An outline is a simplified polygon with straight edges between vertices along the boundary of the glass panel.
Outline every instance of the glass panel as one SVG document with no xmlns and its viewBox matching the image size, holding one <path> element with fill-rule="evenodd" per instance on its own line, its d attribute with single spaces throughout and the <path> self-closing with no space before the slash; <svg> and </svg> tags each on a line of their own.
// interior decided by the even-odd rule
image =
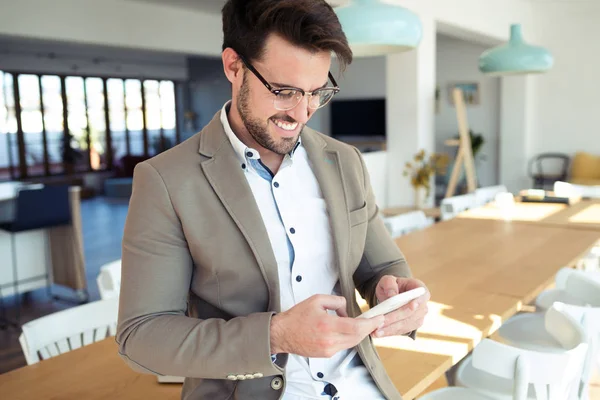
<svg viewBox="0 0 600 400">
<path fill-rule="evenodd" d="M 125 129 L 126 125 L 124 95 L 124 84 L 122 79 L 107 79 L 107 88 L 109 107 L 109 112 L 111 136 L 113 151 L 113 157 L 115 164 L 119 164 L 119 160 L 125 155 L 127 154 L 126 135 Z"/>
<path fill-rule="evenodd" d="M 144 82 L 145 99 L 146 115 L 146 126 L 149 137 L 149 148 L 150 155 L 155 155 L 159 153 L 163 150 L 163 145 L 161 141 L 161 102 L 159 92 L 159 81 L 148 80 Z"/>
<path fill-rule="evenodd" d="M 26 162 L 29 176 L 37 176 L 45 174 L 44 166 L 43 129 L 39 84 L 39 78 L 35 75 L 22 74 L 18 76 L 19 82 L 19 95 L 21 110 L 21 121 L 25 142 L 25 146 Z"/>
<path fill-rule="evenodd" d="M 144 155 L 143 134 L 143 116 L 142 107 L 141 82 L 138 80 L 127 79 L 125 83 L 126 99 L 127 119 L 126 123 L 130 134 L 130 155 Z"/>
<path fill-rule="evenodd" d="M 90 136 L 90 154 L 91 166 L 93 170 L 97 170 L 106 169 L 106 120 L 104 104 L 104 95 L 103 80 L 100 78 L 86 78 L 86 88 L 88 112 Z"/>
<path fill-rule="evenodd" d="M 13 75 L 8 73 L 4 73 L 4 98 L 6 109 L 6 121 L 5 125 L 8 135 L 6 142 L 5 142 L 9 147 L 8 155 L 10 164 L 12 164 L 15 179 L 20 177 L 19 167 L 19 158 L 17 139 L 17 121 L 16 117 L 14 93 L 13 79 Z"/>
<path fill-rule="evenodd" d="M 62 162 L 62 153 L 64 129 L 63 107 L 61 87 L 61 79 L 57 76 L 42 76 L 41 80 L 42 86 L 42 99 L 44 107 L 44 120 L 46 132 L 50 172 L 52 174 L 62 173 L 64 170 Z"/>
<path fill-rule="evenodd" d="M 175 89 L 173 81 L 161 81 L 160 86 L 161 113 L 162 119 L 162 126 L 164 131 L 165 143 L 166 149 L 173 147 L 176 143 L 176 119 L 175 96 Z"/>
<path fill-rule="evenodd" d="M 69 170 L 84 171 L 89 170 L 89 157 L 87 139 L 87 120 L 83 77 L 67 77 L 65 81 L 66 86 L 67 98 L 68 119 L 70 139 L 68 143 L 71 147 L 66 149 L 68 156 L 65 162 L 65 168 Z"/>
<path fill-rule="evenodd" d="M 5 75 L 3 71 L 0 71 L 0 180 L 6 180 L 10 179 L 10 170 L 9 147 L 8 120 L 8 112 L 5 99 L 4 80 Z"/>
</svg>

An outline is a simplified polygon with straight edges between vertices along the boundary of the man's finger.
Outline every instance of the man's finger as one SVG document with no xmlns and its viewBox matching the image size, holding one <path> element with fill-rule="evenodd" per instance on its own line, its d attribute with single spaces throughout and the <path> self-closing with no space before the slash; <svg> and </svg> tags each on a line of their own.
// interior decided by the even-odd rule
<svg viewBox="0 0 600 400">
<path fill-rule="evenodd" d="M 347 316 L 346 309 L 346 300 L 343 296 L 323 295 L 314 295 L 314 300 L 318 306 L 325 310 L 331 310 L 336 311 L 337 314 L 345 317 Z"/>
<path fill-rule="evenodd" d="M 379 337 L 383 336 L 390 336 L 402 334 L 413 331 L 422 325 L 427 312 L 427 308 L 420 308 L 408 317 L 404 319 L 395 322 L 389 323 L 386 322 L 385 326 L 379 329 L 375 332 L 375 336 Z M 380 332 L 384 334 L 380 336 Z"/>
<path fill-rule="evenodd" d="M 338 319 L 336 323 L 337 325 L 336 330 L 340 333 L 353 336 L 357 336 L 363 337 L 376 330 L 379 328 L 384 326 L 385 322 L 384 316 L 379 316 L 368 319 L 360 318 L 342 318 Z"/>
<path fill-rule="evenodd" d="M 399 292 L 397 280 L 394 276 L 388 275 L 382 277 L 379 283 L 379 293 L 385 297 L 379 299 L 380 301 L 384 300 L 398 294 Z"/>
</svg>

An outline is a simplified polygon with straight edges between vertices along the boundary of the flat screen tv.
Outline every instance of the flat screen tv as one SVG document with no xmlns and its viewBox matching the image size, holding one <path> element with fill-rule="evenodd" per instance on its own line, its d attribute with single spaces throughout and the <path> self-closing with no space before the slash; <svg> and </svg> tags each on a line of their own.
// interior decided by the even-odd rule
<svg viewBox="0 0 600 400">
<path fill-rule="evenodd" d="M 336 138 L 353 137 L 376 138 L 380 139 L 386 137 L 386 120 L 385 99 L 362 99 L 358 100 L 335 100 L 331 102 L 330 132 L 332 136 Z"/>
</svg>

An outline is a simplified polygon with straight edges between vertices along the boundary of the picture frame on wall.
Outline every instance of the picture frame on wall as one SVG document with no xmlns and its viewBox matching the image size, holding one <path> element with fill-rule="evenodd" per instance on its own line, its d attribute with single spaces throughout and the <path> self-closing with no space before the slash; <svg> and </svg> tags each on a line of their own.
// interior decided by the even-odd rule
<svg viewBox="0 0 600 400">
<path fill-rule="evenodd" d="M 477 82 L 453 82 L 448 84 L 448 95 L 450 105 L 454 106 L 453 94 L 454 88 L 459 87 L 463 92 L 464 101 L 466 106 L 471 106 L 480 105 L 480 84 Z"/>
</svg>

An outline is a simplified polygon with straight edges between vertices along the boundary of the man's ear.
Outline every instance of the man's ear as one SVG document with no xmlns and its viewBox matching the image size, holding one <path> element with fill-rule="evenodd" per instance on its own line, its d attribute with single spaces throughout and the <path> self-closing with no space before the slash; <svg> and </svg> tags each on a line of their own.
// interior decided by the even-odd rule
<svg viewBox="0 0 600 400">
<path fill-rule="evenodd" d="M 223 64 L 224 72 L 228 80 L 233 84 L 242 76 L 243 70 L 242 63 L 240 58 L 238 54 L 234 50 L 230 48 L 226 48 L 222 53 L 222 60 Z"/>
</svg>

